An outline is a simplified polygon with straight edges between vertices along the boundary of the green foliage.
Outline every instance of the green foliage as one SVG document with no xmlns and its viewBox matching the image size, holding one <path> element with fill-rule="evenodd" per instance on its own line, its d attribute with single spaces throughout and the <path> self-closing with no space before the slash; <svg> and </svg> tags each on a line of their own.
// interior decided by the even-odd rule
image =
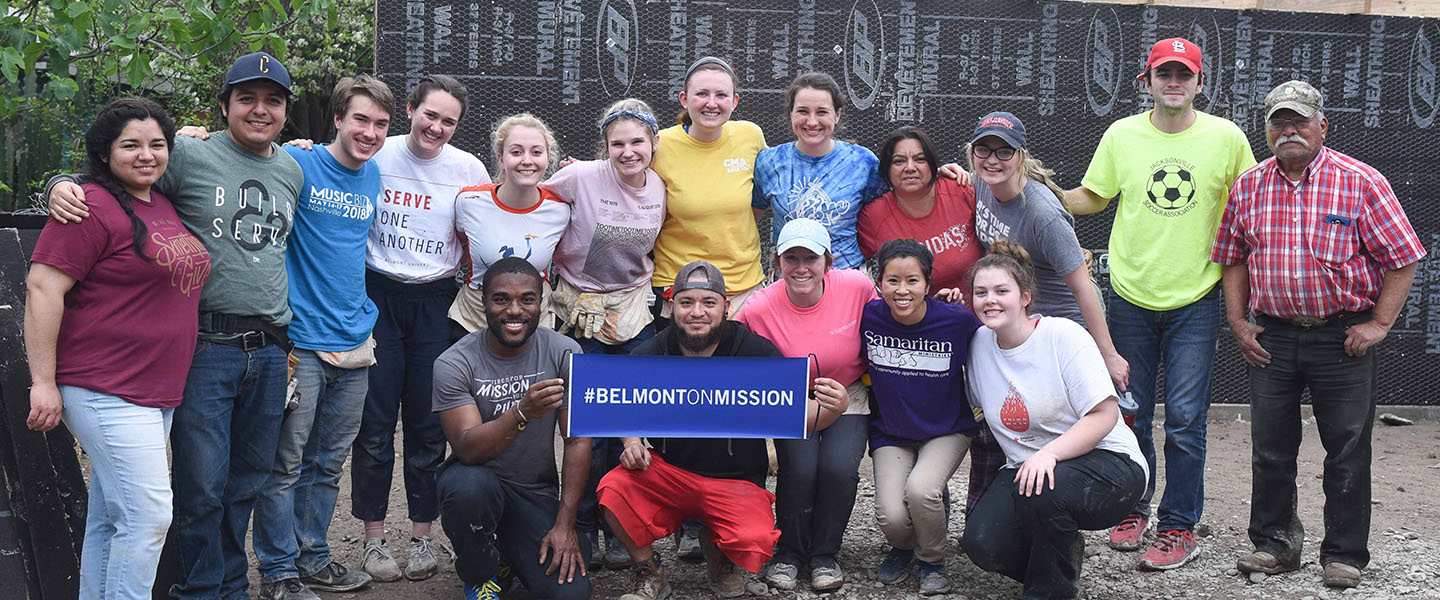
<svg viewBox="0 0 1440 600">
<path fill-rule="evenodd" d="M 63 168 L 75 169 L 83 162 L 82 129 L 102 103 L 114 95 L 145 95 L 163 102 L 182 124 L 213 124 L 217 83 L 235 57 L 262 49 L 280 58 L 291 72 L 296 95 L 327 94 L 338 77 L 371 68 L 374 31 L 372 0 L 0 0 L 0 137 L 0 211 L 25 204 L 13 196 L 33 190 L 32 179 Z"/>
</svg>

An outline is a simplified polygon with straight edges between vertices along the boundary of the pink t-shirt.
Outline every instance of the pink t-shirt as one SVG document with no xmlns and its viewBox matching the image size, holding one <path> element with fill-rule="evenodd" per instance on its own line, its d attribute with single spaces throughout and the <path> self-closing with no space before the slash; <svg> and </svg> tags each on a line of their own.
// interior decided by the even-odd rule
<svg viewBox="0 0 1440 600">
<path fill-rule="evenodd" d="M 867 205 L 862 211 L 858 221 L 858 235 L 861 251 L 867 257 L 873 257 L 884 242 L 894 239 L 915 239 L 931 251 L 935 258 L 932 270 L 932 291 L 943 288 L 958 287 L 964 292 L 967 306 L 971 294 L 970 267 L 986 253 L 975 234 L 975 196 L 972 188 L 959 186 L 953 179 L 938 176 L 935 181 L 935 203 L 930 214 L 918 219 L 905 214 L 900 207 L 893 191 L 889 192 Z"/>
<path fill-rule="evenodd" d="M 197 340 L 199 294 L 211 270 L 210 256 L 201 243 L 183 226 L 167 198 L 153 190 L 150 203 L 132 200 L 133 210 L 149 231 L 142 251 L 154 261 L 143 260 L 133 250 L 131 221 L 114 197 L 97 184 L 83 185 L 90 217 L 75 225 L 46 221 L 31 260 L 55 267 L 78 280 L 64 298 L 65 307 L 57 342 L 56 383 L 113 395 L 141 406 L 167 408 L 179 405 Z"/>
<path fill-rule="evenodd" d="M 649 285 L 654 268 L 650 256 L 665 216 L 666 185 L 652 169 L 645 170 L 645 187 L 637 188 L 624 183 L 607 160 L 577 161 L 556 173 L 541 185 L 572 207 L 569 223 L 554 254 L 555 269 L 566 281 L 587 292 L 614 292 L 632 289 L 640 285 Z"/>
<path fill-rule="evenodd" d="M 867 276 L 856 270 L 831 268 L 824 276 L 824 292 L 819 303 L 809 308 L 797 308 L 786 295 L 786 282 L 782 279 L 758 291 L 746 301 L 737 319 L 768 339 L 787 357 L 806 357 L 815 353 L 819 366 L 819 375 L 837 380 L 842 385 L 849 386 L 861 377 L 865 369 L 859 323 L 865 304 L 878 297 L 874 286 Z"/>
</svg>

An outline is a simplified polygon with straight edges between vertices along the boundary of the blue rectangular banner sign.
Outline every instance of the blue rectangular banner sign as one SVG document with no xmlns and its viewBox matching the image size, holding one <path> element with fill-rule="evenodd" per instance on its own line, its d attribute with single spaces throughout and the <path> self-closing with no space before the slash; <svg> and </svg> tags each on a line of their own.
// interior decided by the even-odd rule
<svg viewBox="0 0 1440 600">
<path fill-rule="evenodd" d="M 808 396 L 808 368 L 806 358 L 695 357 L 573 354 L 569 367 L 569 433 L 577 437 L 654 437 L 804 439 Z"/>
</svg>

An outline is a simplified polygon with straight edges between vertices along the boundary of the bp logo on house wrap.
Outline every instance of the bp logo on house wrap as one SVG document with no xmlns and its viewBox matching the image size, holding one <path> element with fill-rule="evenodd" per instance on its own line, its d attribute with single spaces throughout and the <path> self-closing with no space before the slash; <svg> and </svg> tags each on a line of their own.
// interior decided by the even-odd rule
<svg viewBox="0 0 1440 600">
<path fill-rule="evenodd" d="M 1436 32 L 1434 27 L 1427 23 L 1422 25 L 1417 31 L 1410 55 L 1409 81 L 1407 85 L 1409 106 L 1414 123 L 1421 128 L 1428 128 L 1435 122 L 1439 105 L 1437 101 L 1436 67 L 1432 40 Z"/>
<path fill-rule="evenodd" d="M 1086 98 L 1091 109 L 1096 116 L 1105 116 L 1112 110 L 1116 102 L 1120 88 L 1121 75 L 1119 67 L 1121 63 L 1123 44 L 1119 20 L 1114 10 L 1109 8 L 1100 8 L 1094 14 L 1087 35 L 1084 55 L 1084 77 Z"/>
<path fill-rule="evenodd" d="M 1178 216 L 1188 213 L 1195 205 L 1194 201 L 1196 186 L 1191 165 L 1178 159 L 1167 159 L 1156 166 L 1146 183 L 1147 207 L 1156 214 L 1163 216 Z"/>
<path fill-rule="evenodd" d="M 596 30 L 596 55 L 599 78 L 607 97 L 625 96 L 630 89 L 638 62 L 639 40 L 639 25 L 636 7 L 633 0 L 602 0 L 599 9 Z"/>
<path fill-rule="evenodd" d="M 880 90 L 880 71 L 883 64 L 884 46 L 884 34 L 881 14 L 874 0 L 857 0 L 853 6 L 846 28 L 845 63 L 843 70 L 844 81 L 852 103 L 856 109 L 865 110 L 873 105 Z"/>
</svg>

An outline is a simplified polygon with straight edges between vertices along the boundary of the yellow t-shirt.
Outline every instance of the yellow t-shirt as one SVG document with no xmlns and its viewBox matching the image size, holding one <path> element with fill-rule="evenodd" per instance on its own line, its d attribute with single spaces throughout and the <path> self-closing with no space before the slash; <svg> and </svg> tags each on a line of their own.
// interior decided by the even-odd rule
<svg viewBox="0 0 1440 600">
<path fill-rule="evenodd" d="M 695 260 L 705 260 L 715 265 L 723 274 L 728 292 L 737 293 L 758 285 L 763 281 L 758 233 L 751 207 L 754 167 L 758 153 L 767 147 L 762 130 L 752 122 L 730 121 L 725 124 L 720 139 L 710 143 L 698 142 L 678 125 L 659 132 L 660 143 L 652 167 L 666 183 L 666 215 L 654 247 L 655 267 L 652 284 L 657 287 L 671 287 L 681 267 Z"/>
<path fill-rule="evenodd" d="M 1209 292 L 1220 279 L 1222 268 L 1208 260 L 1231 185 L 1240 174 L 1257 163 L 1245 135 L 1232 121 L 1197 111 L 1196 120 L 1187 130 L 1170 135 L 1153 127 L 1149 111 L 1113 122 L 1103 136 L 1081 184 L 1105 199 L 1120 196 L 1109 243 L 1109 268 L 1114 291 L 1133 304 L 1152 310 L 1171 310 L 1191 304 Z"/>
</svg>

